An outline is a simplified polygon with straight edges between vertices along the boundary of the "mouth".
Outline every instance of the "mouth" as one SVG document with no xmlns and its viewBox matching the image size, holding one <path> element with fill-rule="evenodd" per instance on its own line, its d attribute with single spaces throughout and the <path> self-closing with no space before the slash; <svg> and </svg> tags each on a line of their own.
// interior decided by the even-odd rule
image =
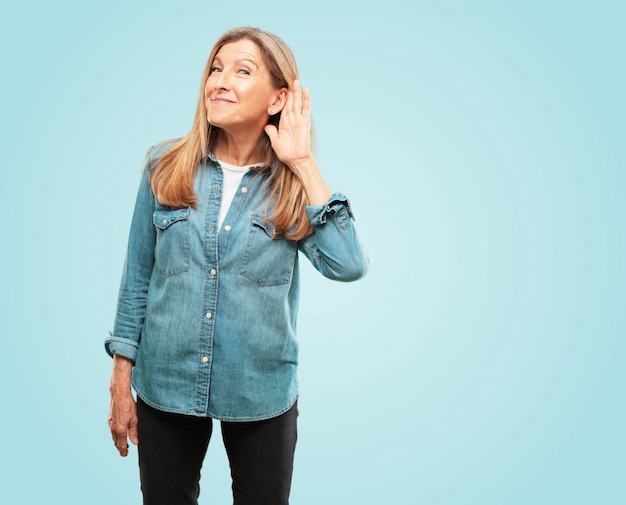
<svg viewBox="0 0 626 505">
<path fill-rule="evenodd" d="M 218 97 L 211 97 L 210 99 L 210 103 L 219 105 L 220 104 L 231 104 L 235 102 L 224 98 Z"/>
</svg>

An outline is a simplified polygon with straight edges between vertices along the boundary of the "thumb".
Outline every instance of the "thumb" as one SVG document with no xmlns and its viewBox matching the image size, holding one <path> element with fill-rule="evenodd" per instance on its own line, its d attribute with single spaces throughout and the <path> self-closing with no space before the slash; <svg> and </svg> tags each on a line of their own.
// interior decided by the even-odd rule
<svg viewBox="0 0 626 505">
<path fill-rule="evenodd" d="M 272 145 L 274 144 L 276 140 L 278 135 L 278 131 L 275 125 L 269 124 L 264 126 L 264 130 L 270 139 L 270 141 Z"/>
<path fill-rule="evenodd" d="M 134 445 L 138 445 L 138 420 L 136 416 L 134 416 L 130 421 L 129 426 L 129 430 L 128 435 L 130 439 L 130 440 Z"/>
</svg>

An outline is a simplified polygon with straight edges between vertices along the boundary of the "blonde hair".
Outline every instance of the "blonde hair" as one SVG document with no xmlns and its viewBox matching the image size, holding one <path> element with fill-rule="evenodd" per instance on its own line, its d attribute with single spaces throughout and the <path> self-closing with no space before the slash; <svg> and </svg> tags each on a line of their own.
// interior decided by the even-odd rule
<svg viewBox="0 0 626 505">
<path fill-rule="evenodd" d="M 197 197 L 194 191 L 194 180 L 200 162 L 206 162 L 210 151 L 214 148 L 219 128 L 209 124 L 206 115 L 204 89 L 214 58 L 223 45 L 247 39 L 255 43 L 262 54 L 276 89 L 289 88 L 291 83 L 298 78 L 298 69 L 293 53 L 284 41 L 276 35 L 251 27 L 239 27 L 231 30 L 223 34 L 212 49 L 203 74 L 199 99 L 193 125 L 190 132 L 156 158 L 151 167 L 150 176 L 151 188 L 161 204 L 176 208 L 197 207 Z M 259 151 L 263 158 L 262 166 L 257 172 L 268 174 L 269 192 L 268 209 L 272 203 L 271 216 L 265 216 L 273 222 L 276 236 L 281 236 L 293 240 L 299 240 L 313 233 L 313 227 L 309 224 L 305 210 L 308 200 L 301 182 L 293 172 L 277 158 L 273 150 L 268 136 L 263 132 L 259 141 Z M 277 126 L 280 119 L 280 113 L 270 117 L 268 122 Z"/>
</svg>

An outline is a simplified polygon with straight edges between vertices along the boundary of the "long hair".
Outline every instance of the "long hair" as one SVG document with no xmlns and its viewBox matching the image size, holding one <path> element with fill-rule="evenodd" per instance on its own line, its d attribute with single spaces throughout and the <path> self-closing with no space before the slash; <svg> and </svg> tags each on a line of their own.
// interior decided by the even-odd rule
<svg viewBox="0 0 626 505">
<path fill-rule="evenodd" d="M 191 131 L 156 158 L 150 172 L 150 181 L 152 189 L 160 203 L 174 208 L 197 207 L 197 197 L 194 191 L 194 180 L 199 164 L 207 161 L 209 153 L 214 148 L 219 128 L 207 123 L 204 90 L 216 54 L 224 44 L 249 39 L 258 46 L 270 73 L 275 89 L 288 88 L 298 76 L 297 64 L 291 50 L 283 40 L 276 35 L 251 27 L 239 27 L 231 30 L 222 35 L 213 47 L 204 70 L 196 113 Z M 313 233 L 313 227 L 309 224 L 305 210 L 308 200 L 301 182 L 295 174 L 275 156 L 268 136 L 263 131 L 259 141 L 259 152 L 263 155 L 262 166 L 257 172 L 268 174 L 269 196 L 266 214 L 271 207 L 271 215 L 265 216 L 273 222 L 276 235 L 293 240 L 299 240 Z M 270 116 L 268 122 L 278 127 L 281 113 Z"/>
</svg>

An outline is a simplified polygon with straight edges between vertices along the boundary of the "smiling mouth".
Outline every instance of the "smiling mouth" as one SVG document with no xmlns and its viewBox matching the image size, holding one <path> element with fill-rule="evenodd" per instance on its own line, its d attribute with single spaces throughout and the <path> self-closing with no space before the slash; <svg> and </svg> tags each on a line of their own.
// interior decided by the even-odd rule
<svg viewBox="0 0 626 505">
<path fill-rule="evenodd" d="M 216 104 L 230 104 L 234 103 L 233 101 L 222 98 L 220 98 L 214 97 L 210 99 L 211 103 Z"/>
</svg>

